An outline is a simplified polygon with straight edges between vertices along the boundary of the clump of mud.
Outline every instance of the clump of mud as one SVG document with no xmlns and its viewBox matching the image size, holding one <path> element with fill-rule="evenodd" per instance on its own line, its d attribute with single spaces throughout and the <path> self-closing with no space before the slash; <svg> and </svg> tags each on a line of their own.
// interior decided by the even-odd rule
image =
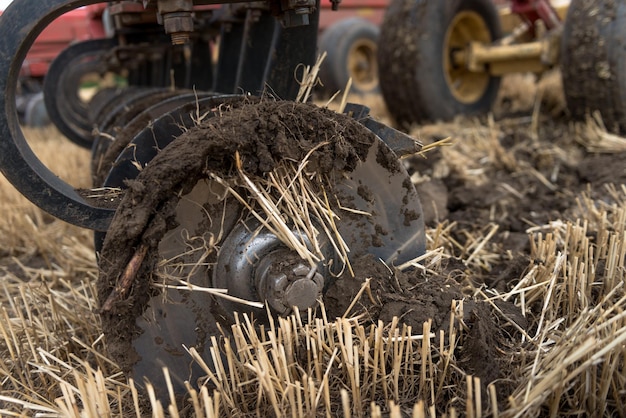
<svg viewBox="0 0 626 418">
<path fill-rule="evenodd" d="M 426 273 L 422 270 L 401 271 L 387 266 L 369 254 L 355 261 L 355 276 L 343 275 L 330 286 L 323 300 L 328 318 L 342 317 L 347 313 L 351 303 L 368 280 L 369 291 L 363 292 L 348 316 L 363 316 L 365 322 L 389 324 L 395 316 L 400 323 L 411 327 L 414 334 L 421 334 L 425 322 L 430 322 L 430 330 L 436 334 L 435 341 L 439 341 L 439 331 L 443 331 L 447 338 L 451 325 L 458 329 L 464 327 L 467 339 L 457 354 L 460 360 L 459 364 L 467 374 L 480 377 L 483 387 L 503 376 L 500 365 L 507 362 L 502 358 L 503 348 L 514 344 L 516 332 L 511 322 L 524 330 L 528 324 L 518 307 L 511 303 L 499 301 L 497 306 L 504 316 L 496 317 L 493 308 L 483 301 L 475 301 L 455 278 L 462 276 L 466 267 L 460 260 L 452 258 L 445 262 L 437 272 Z"/>
</svg>

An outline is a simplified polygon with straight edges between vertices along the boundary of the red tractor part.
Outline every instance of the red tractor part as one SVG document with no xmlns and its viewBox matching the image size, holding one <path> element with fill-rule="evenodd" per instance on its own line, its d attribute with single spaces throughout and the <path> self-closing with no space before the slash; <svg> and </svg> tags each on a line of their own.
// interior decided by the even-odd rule
<svg viewBox="0 0 626 418">
<path fill-rule="evenodd" d="M 319 25 L 320 32 L 324 32 L 325 30 L 343 20 L 353 18 L 359 18 L 364 19 L 377 26 L 381 25 L 385 12 L 390 0 L 342 0 L 339 9 L 332 11 L 332 0 L 322 0 L 321 3 L 320 26 Z"/>
<path fill-rule="evenodd" d="M 548 0 L 511 0 L 511 12 L 517 15 L 527 23 L 529 27 L 534 28 L 537 21 L 540 21 L 544 23 L 546 29 L 551 30 L 560 27 L 562 23 L 557 13 Z"/>
<path fill-rule="evenodd" d="M 94 39 L 100 39 L 106 36 L 102 18 L 106 5 L 92 5 L 73 10 L 60 16 L 48 25 L 37 38 L 29 52 L 22 68 L 21 77 L 43 78 L 46 74 L 50 64 L 59 53 L 73 43 Z"/>
</svg>

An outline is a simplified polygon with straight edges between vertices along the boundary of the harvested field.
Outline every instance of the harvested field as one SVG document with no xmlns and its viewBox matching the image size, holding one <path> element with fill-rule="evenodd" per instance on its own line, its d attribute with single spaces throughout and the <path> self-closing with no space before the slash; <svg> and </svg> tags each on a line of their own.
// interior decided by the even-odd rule
<svg viewBox="0 0 626 418">
<path fill-rule="evenodd" d="M 607 133 L 598 119 L 576 124 L 567 116 L 557 73 L 550 73 L 538 82 L 528 75 L 505 78 L 497 107 L 489 117 L 414 127 L 411 133 L 426 144 L 436 144 L 429 152 L 403 159 L 420 193 L 427 224 L 427 256 L 402 269 L 390 268 L 372 259 L 360 261 L 354 282 L 327 295 L 315 318 L 293 317 L 276 320 L 267 334 L 258 331 L 246 318 L 241 318 L 227 344 L 215 344 L 214 361 L 219 365 L 184 399 L 161 405 L 150 388 L 141 392 L 109 357 L 100 322 L 95 284 L 98 274 L 91 232 L 73 227 L 44 214 L 23 199 L 4 179 L 0 179 L 0 309 L 0 416 L 112 416 L 392 416 L 626 416 L 626 308 L 624 258 L 626 250 L 626 139 Z M 77 187 L 89 187 L 89 153 L 61 139 L 54 130 L 27 132 L 38 155 L 59 175 Z M 376 116 L 391 124 L 380 98 L 352 98 L 366 102 Z M 204 362 L 190 349 L 189 358 Z"/>
</svg>

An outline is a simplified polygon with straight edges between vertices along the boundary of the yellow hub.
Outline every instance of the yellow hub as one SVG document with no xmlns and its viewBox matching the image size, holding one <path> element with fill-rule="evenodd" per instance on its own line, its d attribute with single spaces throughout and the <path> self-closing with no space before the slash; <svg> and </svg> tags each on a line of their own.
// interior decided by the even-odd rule
<svg viewBox="0 0 626 418">
<path fill-rule="evenodd" d="M 358 39 L 351 47 L 348 53 L 347 62 L 348 73 L 352 80 L 353 84 L 358 90 L 363 91 L 373 90 L 378 85 L 378 67 L 376 55 L 377 46 L 374 41 L 367 39 Z"/>
<path fill-rule="evenodd" d="M 458 101 L 465 104 L 470 104 L 479 100 L 487 90 L 489 84 L 490 76 L 488 72 L 472 72 L 466 66 L 456 65 L 451 61 L 454 52 L 463 50 L 472 42 L 482 42 L 489 45 L 492 41 L 491 34 L 484 20 L 478 13 L 471 11 L 462 11 L 456 15 L 449 26 L 444 40 L 443 67 L 446 81 L 451 92 Z"/>
</svg>

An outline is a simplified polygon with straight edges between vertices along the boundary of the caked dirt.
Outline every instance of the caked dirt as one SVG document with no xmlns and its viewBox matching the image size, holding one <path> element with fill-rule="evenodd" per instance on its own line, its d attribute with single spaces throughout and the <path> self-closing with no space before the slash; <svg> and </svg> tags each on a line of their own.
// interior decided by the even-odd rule
<svg viewBox="0 0 626 418">
<path fill-rule="evenodd" d="M 387 266 L 371 256 L 364 256 L 355 262 L 355 277 L 344 275 L 335 281 L 324 296 L 324 303 L 327 315 L 331 318 L 344 316 L 363 315 L 365 324 L 390 323 L 397 317 L 401 324 L 410 326 L 413 334 L 421 334 L 425 323 L 430 322 L 429 329 L 436 334 L 435 341 L 439 344 L 439 330 L 444 331 L 446 336 L 452 324 L 458 329 L 461 321 L 467 328 L 467 343 L 462 346 L 457 354 L 464 372 L 480 378 L 484 387 L 495 380 L 504 376 L 506 368 L 501 369 L 501 364 L 506 365 L 502 348 L 513 344 L 515 332 L 510 324 L 497 318 L 491 307 L 468 296 L 458 278 L 466 268 L 461 260 L 453 258 L 447 261 L 437 273 L 418 270 L 401 271 Z M 498 302 L 498 306 L 513 323 L 524 329 L 527 324 L 519 309 L 510 303 Z M 369 288 L 359 299 L 352 309 L 348 312 L 350 305 L 367 279 Z M 453 314 L 453 302 L 462 307 L 460 317 Z M 501 393 L 500 401 L 504 401 L 507 393 Z"/>
<path fill-rule="evenodd" d="M 551 108 L 532 117 L 516 109 L 509 111 L 503 105 L 494 122 L 486 119 L 417 128 L 411 133 L 428 143 L 450 136 L 456 145 L 403 160 L 421 196 L 427 228 L 453 223 L 454 255 L 441 263 L 438 271 L 414 269 L 402 272 L 365 255 L 354 262 L 355 276 L 342 275 L 333 282 L 323 298 L 328 318 L 343 316 L 365 282 L 369 279 L 369 291 L 363 293 L 349 313 L 372 323 L 391 321 L 394 316 L 420 333 L 425 321 L 432 321 L 431 329 L 447 331 L 453 318 L 450 311 L 453 301 L 464 301 L 463 320 L 468 337 L 459 354 L 465 372 L 481 377 L 484 385 L 505 376 L 507 362 L 502 353 L 516 341 L 516 328 L 526 329 L 528 325 L 518 308 L 511 303 L 499 302 L 500 315 L 495 315 L 492 307 L 471 297 L 470 293 L 477 285 L 504 291 L 511 288 L 531 265 L 529 229 L 558 220 L 575 219 L 580 211 L 579 199 L 583 191 L 595 198 L 612 199 L 608 183 L 623 183 L 626 179 L 626 157 L 622 154 L 596 154 L 588 152 L 576 139 L 581 137 L 563 108 Z M 365 156 L 373 138 L 361 136 L 357 142 L 347 141 L 358 128 L 353 120 L 329 114 L 326 110 L 290 103 L 264 102 L 237 107 L 205 122 L 186 133 L 155 158 L 136 180 L 128 182 L 128 189 L 107 236 L 100 258 L 101 273 L 98 286 L 101 303 L 109 299 L 131 257 L 141 245 L 148 247 L 148 254 L 131 285 L 119 295 L 102 315 L 110 353 L 127 372 L 134 363 L 132 340 L 140 331 L 134 324 L 152 293 L 150 274 L 156 262 L 156 247 L 163 234 L 174 225 L 174 207 L 178 196 L 188 190 L 207 172 L 215 172 L 226 178 L 235 174 L 235 152 L 240 155 L 244 171 L 250 175 L 264 175 L 283 159 L 299 161 L 321 141 L 330 141 L 313 154 L 313 163 L 321 170 L 351 170 L 359 159 Z M 475 236 L 484 236 L 486 228 L 494 229 L 484 249 L 496 255 L 485 265 L 469 264 L 464 248 Z M 491 136 L 486 148 L 471 139 L 478 133 Z M 500 400 L 506 399 L 506 385 L 501 385 Z"/>
</svg>

